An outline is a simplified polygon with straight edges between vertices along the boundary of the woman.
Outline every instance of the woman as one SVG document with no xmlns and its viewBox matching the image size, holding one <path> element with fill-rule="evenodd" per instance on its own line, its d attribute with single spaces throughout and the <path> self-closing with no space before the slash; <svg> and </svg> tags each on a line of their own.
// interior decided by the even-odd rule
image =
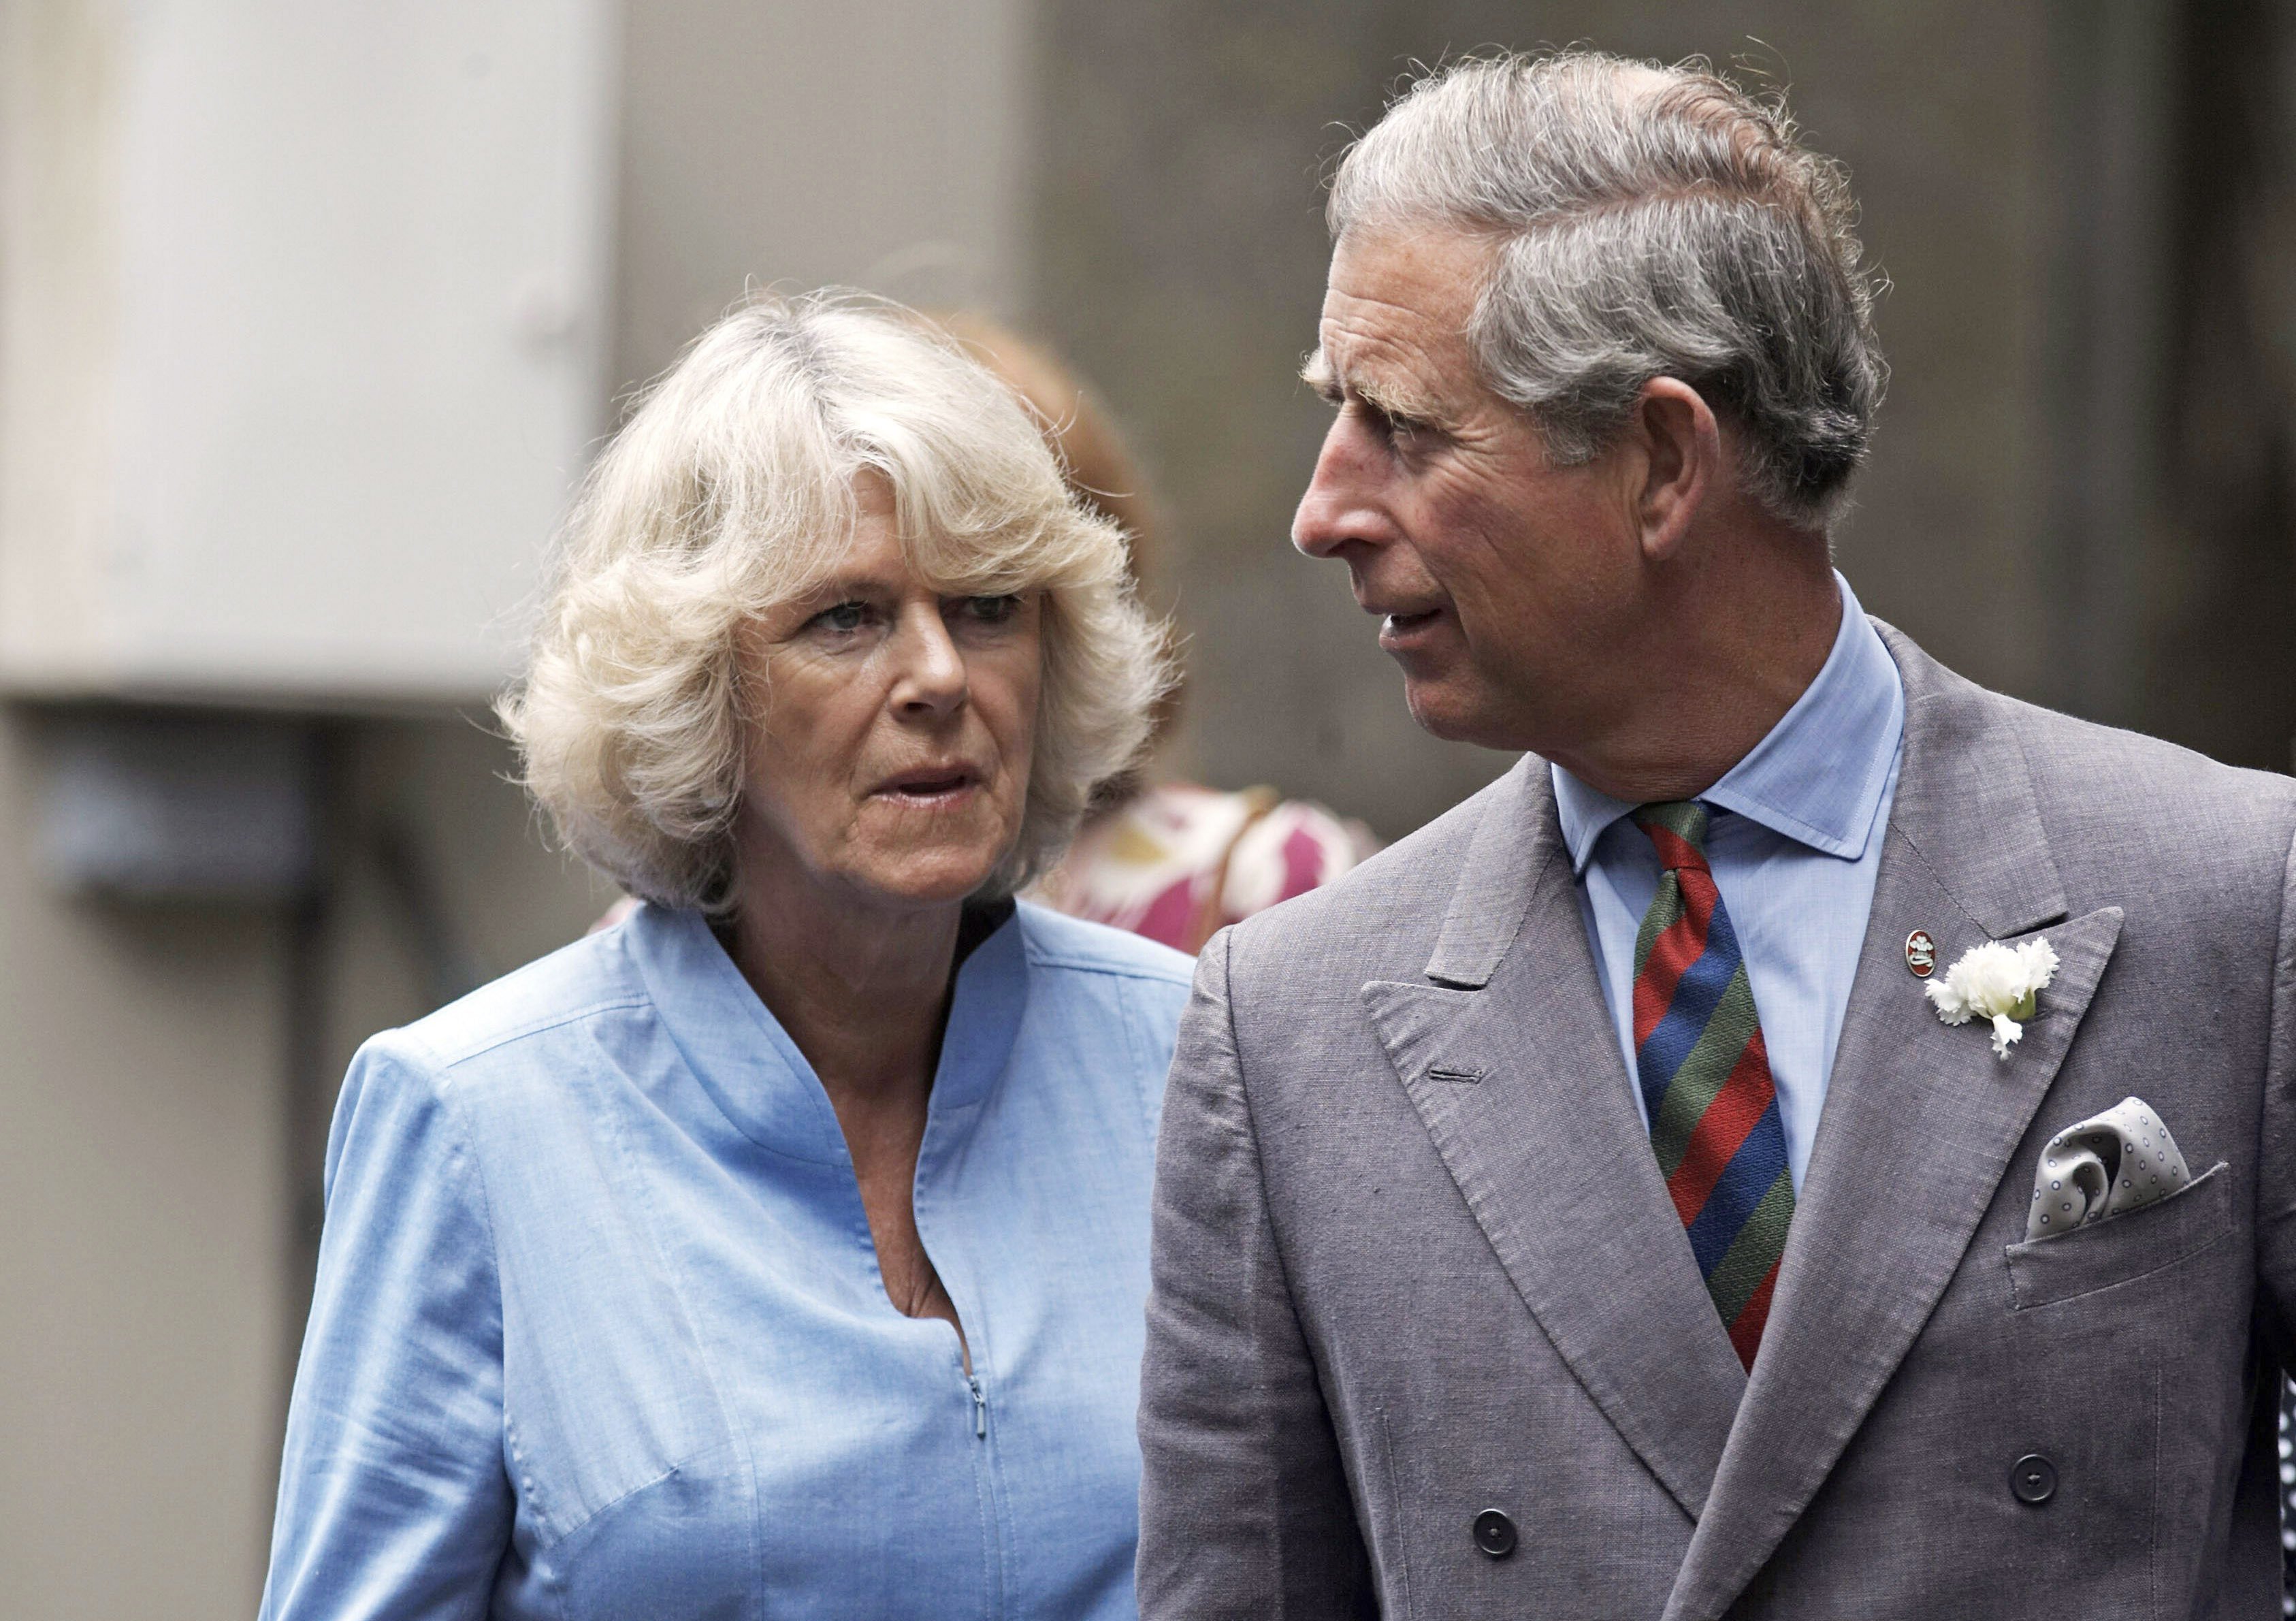
<svg viewBox="0 0 2296 1621">
<path fill-rule="evenodd" d="M 1073 916 L 1119 927 L 1193 955 L 1220 928 L 1336 879 L 1377 851 L 1378 843 L 1365 825 L 1262 785 L 1229 792 L 1160 775 L 1156 757 L 1169 740 L 1180 697 L 1177 680 L 1154 708 L 1151 742 L 1136 767 L 1096 786 L 1084 820 L 1065 855 L 1030 887 L 1028 897 Z M 1055 451 L 1070 490 L 1086 509 L 1116 522 L 1126 533 L 1135 584 L 1165 556 L 1161 515 L 1110 415 L 1055 356 L 976 313 L 958 312 L 935 317 L 973 357 L 1021 396 Z M 637 904 L 625 897 L 605 910 L 593 930 L 619 923 Z"/>
<path fill-rule="evenodd" d="M 1189 965 L 1151 943 L 1004 899 L 1057 855 L 1089 792 L 1137 753 L 1165 678 L 1161 639 L 1132 600 L 1119 533 L 1070 499 L 1050 453 L 1010 392 L 904 312 L 848 297 L 758 302 L 707 333 L 637 411 L 592 475 L 522 689 L 504 706 L 533 792 L 568 843 L 648 902 L 628 919 L 364 1049 L 346 1084 L 329 1148 L 327 1235 L 290 1419 L 266 1616 L 1129 1617 L 1136 1508 L 1135 1406 L 1153 1125 Z"/>
</svg>

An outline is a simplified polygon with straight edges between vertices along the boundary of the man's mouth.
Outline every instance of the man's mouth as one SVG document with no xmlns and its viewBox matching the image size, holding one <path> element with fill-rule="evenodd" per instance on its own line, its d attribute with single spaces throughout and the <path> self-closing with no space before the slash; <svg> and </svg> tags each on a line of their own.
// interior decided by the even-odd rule
<svg viewBox="0 0 2296 1621">
<path fill-rule="evenodd" d="M 1434 625 L 1442 614 L 1439 606 L 1415 611 L 1390 611 L 1382 616 L 1379 640 L 1383 649 L 1393 652 L 1415 640 L 1420 634 Z"/>
</svg>

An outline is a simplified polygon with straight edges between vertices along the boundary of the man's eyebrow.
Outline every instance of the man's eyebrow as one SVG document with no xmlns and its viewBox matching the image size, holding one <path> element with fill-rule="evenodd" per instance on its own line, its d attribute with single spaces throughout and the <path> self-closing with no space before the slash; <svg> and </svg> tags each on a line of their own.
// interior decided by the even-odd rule
<svg viewBox="0 0 2296 1621">
<path fill-rule="evenodd" d="M 1393 421 L 1426 424 L 1435 421 L 1435 408 L 1412 390 L 1393 388 L 1375 378 L 1356 379 L 1349 385 L 1357 398 L 1382 416 Z"/>
<path fill-rule="evenodd" d="M 1342 396 L 1342 390 L 1322 348 L 1318 346 L 1306 356 L 1300 366 L 1299 375 L 1308 387 L 1330 403 L 1339 404 Z"/>
<path fill-rule="evenodd" d="M 1300 369 L 1300 379 L 1332 406 L 1342 404 L 1349 392 L 1382 416 L 1395 420 L 1426 423 L 1436 420 L 1433 407 L 1415 398 L 1410 391 L 1394 389 L 1374 378 L 1351 378 L 1343 385 L 1331 366 L 1321 347 L 1308 353 Z"/>
</svg>

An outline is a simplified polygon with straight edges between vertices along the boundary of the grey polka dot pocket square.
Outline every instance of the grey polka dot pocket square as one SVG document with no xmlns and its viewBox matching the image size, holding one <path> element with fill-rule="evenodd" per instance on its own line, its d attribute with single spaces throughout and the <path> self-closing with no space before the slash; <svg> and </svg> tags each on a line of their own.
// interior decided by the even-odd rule
<svg viewBox="0 0 2296 1621">
<path fill-rule="evenodd" d="M 2056 1133 L 2045 1147 L 2038 1164 L 2026 1234 L 2028 1241 L 2051 1237 L 2153 1204 L 2184 1189 L 2193 1179 L 2170 1133 L 2155 1112 L 2139 1098 L 2130 1096 L 2115 1107 Z"/>
</svg>

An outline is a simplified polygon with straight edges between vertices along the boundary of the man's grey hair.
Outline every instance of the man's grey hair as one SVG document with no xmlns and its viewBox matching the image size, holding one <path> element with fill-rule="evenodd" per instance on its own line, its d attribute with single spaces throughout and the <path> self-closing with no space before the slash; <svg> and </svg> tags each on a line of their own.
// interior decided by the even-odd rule
<svg viewBox="0 0 2296 1621">
<path fill-rule="evenodd" d="M 1782 101 L 1759 101 L 1696 62 L 1671 68 L 1575 51 L 1462 60 L 1420 78 L 1343 157 L 1328 199 L 1331 233 L 1434 222 L 1492 235 L 1496 248 L 1466 334 L 1489 385 L 1538 423 L 1551 459 L 1566 465 L 1593 458 L 1627 422 L 1643 385 L 1660 375 L 1687 383 L 1742 427 L 1749 442 L 1748 491 L 1773 513 L 1796 523 L 1825 525 L 1838 511 L 1866 447 L 1887 374 L 1871 324 L 1876 278 L 1864 265 L 1847 177 L 1838 164 L 1801 146 Z"/>
</svg>

